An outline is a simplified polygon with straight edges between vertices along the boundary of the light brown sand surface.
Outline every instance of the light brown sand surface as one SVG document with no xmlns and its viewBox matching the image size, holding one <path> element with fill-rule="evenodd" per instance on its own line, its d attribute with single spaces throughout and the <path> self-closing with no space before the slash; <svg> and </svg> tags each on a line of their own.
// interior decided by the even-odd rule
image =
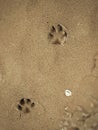
<svg viewBox="0 0 98 130">
<path fill-rule="evenodd" d="M 96 122 L 98 123 L 98 56 L 98 1 L 96 0 L 31 0 L 0 0 L 0 130 L 71 130 L 79 130 L 73 128 L 74 126 L 80 127 L 80 130 L 98 130 L 98 124 L 96 126 Z M 64 42 L 64 45 L 58 44 L 53 44 L 51 39 L 47 38 L 52 26 L 56 28 L 58 24 L 63 25 L 67 33 L 66 42 Z M 22 110 L 18 110 L 17 105 L 22 98 L 29 99 L 36 104 L 31 108 L 31 112 L 27 113 Z M 78 124 L 77 117 L 80 119 L 80 114 L 87 113 L 91 115 L 88 117 L 85 116 L 85 121 L 82 121 L 82 125 Z M 68 97 L 65 96 L 64 92 L 67 88 L 72 91 L 72 96 Z M 67 111 L 69 114 L 66 118 L 66 106 L 69 106 Z M 69 122 L 68 126 L 64 124 L 67 120 Z M 78 110 L 82 112 L 75 114 Z M 60 36 L 58 31 L 57 38 Z M 56 32 L 52 35 L 56 36 Z M 70 112 L 72 114 L 70 117 Z"/>
</svg>

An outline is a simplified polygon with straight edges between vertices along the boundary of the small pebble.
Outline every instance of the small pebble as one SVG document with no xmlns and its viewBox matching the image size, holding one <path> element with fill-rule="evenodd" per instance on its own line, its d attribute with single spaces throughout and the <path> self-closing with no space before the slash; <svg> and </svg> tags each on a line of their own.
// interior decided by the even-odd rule
<svg viewBox="0 0 98 130">
<path fill-rule="evenodd" d="M 69 90 L 65 90 L 65 95 L 68 96 L 72 96 L 72 92 Z"/>
<path fill-rule="evenodd" d="M 65 109 L 65 111 L 68 110 L 68 106 L 66 106 Z"/>
</svg>

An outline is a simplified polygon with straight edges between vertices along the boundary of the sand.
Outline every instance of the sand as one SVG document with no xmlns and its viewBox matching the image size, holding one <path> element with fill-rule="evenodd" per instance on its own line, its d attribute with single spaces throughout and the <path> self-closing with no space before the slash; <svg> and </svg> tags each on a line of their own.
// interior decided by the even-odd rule
<svg viewBox="0 0 98 130">
<path fill-rule="evenodd" d="M 0 130 L 68 130 L 98 130 L 98 21 L 98 1 L 96 0 L 28 0 L 0 0 Z M 65 90 L 69 90 L 72 92 L 71 96 L 65 96 Z"/>
</svg>

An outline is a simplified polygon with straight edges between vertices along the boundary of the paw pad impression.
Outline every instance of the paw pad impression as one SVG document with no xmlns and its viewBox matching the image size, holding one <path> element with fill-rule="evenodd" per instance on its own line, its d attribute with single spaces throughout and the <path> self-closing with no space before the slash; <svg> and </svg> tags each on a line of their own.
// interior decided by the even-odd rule
<svg viewBox="0 0 98 130">
<path fill-rule="evenodd" d="M 31 110 L 35 105 L 35 103 L 30 100 L 32 99 L 27 98 L 29 99 L 24 98 L 20 99 L 20 100 L 17 106 L 17 108 L 18 110 L 24 113 L 29 113 Z"/>
<path fill-rule="evenodd" d="M 62 44 L 66 43 L 67 37 L 67 33 L 66 29 L 63 25 L 59 24 L 55 27 L 56 26 L 52 26 L 49 34 L 48 33 L 48 37 L 51 43 L 54 44 L 59 44 L 64 45 Z"/>
</svg>

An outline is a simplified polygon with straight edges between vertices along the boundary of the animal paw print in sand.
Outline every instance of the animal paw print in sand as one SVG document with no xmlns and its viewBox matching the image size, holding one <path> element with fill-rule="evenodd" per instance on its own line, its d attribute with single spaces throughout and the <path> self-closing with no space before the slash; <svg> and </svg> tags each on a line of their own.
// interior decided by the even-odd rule
<svg viewBox="0 0 98 130">
<path fill-rule="evenodd" d="M 67 38 L 67 33 L 66 29 L 63 25 L 59 24 L 55 27 L 56 26 L 52 26 L 49 34 L 48 33 L 48 37 L 51 43 L 54 44 L 61 44 L 62 45 L 66 42 Z"/>
<path fill-rule="evenodd" d="M 31 110 L 35 105 L 35 103 L 30 100 L 32 99 L 28 99 L 22 98 L 19 102 L 17 106 L 17 109 L 22 112 L 25 113 L 29 113 Z"/>
</svg>

